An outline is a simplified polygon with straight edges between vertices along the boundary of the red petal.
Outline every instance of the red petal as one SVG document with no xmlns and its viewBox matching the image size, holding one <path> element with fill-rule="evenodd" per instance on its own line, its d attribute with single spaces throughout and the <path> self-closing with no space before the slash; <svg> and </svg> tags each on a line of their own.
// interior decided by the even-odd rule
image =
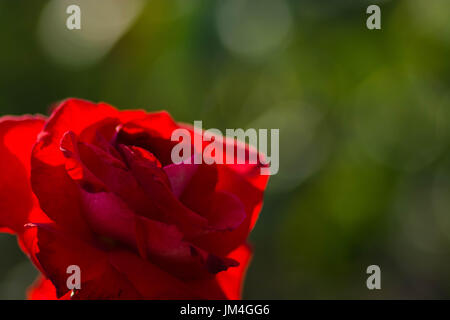
<svg viewBox="0 0 450 320">
<path fill-rule="evenodd" d="M 250 247 L 247 245 L 242 245 L 236 249 L 229 254 L 227 258 L 232 258 L 240 263 L 239 267 L 229 269 L 225 272 L 219 273 L 217 276 L 217 280 L 223 291 L 228 299 L 235 300 L 242 299 L 242 294 L 243 284 L 245 277 L 246 272 L 250 263 L 252 254 Z"/>
<path fill-rule="evenodd" d="M 198 169 L 200 165 L 190 164 L 186 164 L 183 163 L 179 164 L 174 164 L 168 165 L 163 168 L 167 175 L 169 179 L 171 186 L 172 191 L 177 198 L 180 198 L 184 192 L 187 188 Z"/>
<path fill-rule="evenodd" d="M 172 163 L 171 156 L 172 149 L 178 143 L 171 140 L 171 136 L 174 130 L 179 128 L 167 112 L 163 111 L 163 112 L 150 113 L 144 118 L 131 121 L 124 125 L 119 132 L 117 142 L 121 144 L 141 147 L 153 153 L 164 166 L 168 165 Z"/>
<path fill-rule="evenodd" d="M 209 165 L 203 164 L 199 165 L 193 164 L 172 164 L 164 168 L 169 178 L 171 185 L 175 187 L 176 192 L 180 194 L 180 200 L 188 207 L 208 220 L 208 224 L 212 230 L 230 231 L 238 227 L 244 221 L 246 214 L 243 206 L 239 199 L 234 195 L 228 192 L 217 192 L 215 191 L 218 180 L 218 165 Z"/>
<path fill-rule="evenodd" d="M 45 275 L 52 282 L 56 289 L 57 297 L 60 298 L 69 292 L 66 282 L 69 275 L 65 272 L 70 265 L 76 265 L 80 267 L 81 273 L 81 290 L 76 292 L 74 298 L 80 295 L 85 298 L 103 299 L 104 298 L 119 298 L 123 297 L 130 298 L 140 298 L 140 296 L 129 282 L 109 264 L 108 253 L 98 249 L 74 237 L 70 237 L 59 231 L 50 225 L 37 225 L 29 228 L 26 232 L 32 231 L 37 228 L 37 241 L 34 246 L 33 253 L 39 261 Z"/>
<path fill-rule="evenodd" d="M 32 285 L 28 288 L 27 292 L 27 296 L 29 300 L 58 300 L 56 293 L 56 289 L 52 282 L 41 275 L 39 275 Z M 70 292 L 59 299 L 61 300 L 70 300 Z"/>
<path fill-rule="evenodd" d="M 32 147 L 36 140 L 38 134 L 42 128 L 44 123 L 44 119 L 28 116 L 22 117 L 3 117 L 0 121 L 0 210 L 0 227 L 7 228 L 19 233 L 23 231 L 23 226 L 32 219 L 36 221 L 43 221 L 47 220 L 40 210 L 34 210 L 33 216 L 30 215 L 37 203 L 35 197 L 32 193 L 29 180 L 30 176 L 30 160 Z"/>
<path fill-rule="evenodd" d="M 239 227 L 242 224 L 246 217 L 246 213 L 243 205 L 239 198 L 232 194 L 227 192 L 219 192 L 212 193 L 211 198 L 211 208 L 203 216 L 208 219 L 209 225 L 220 231 L 232 231 Z"/>
<path fill-rule="evenodd" d="M 247 144 L 236 139 L 222 136 L 221 137 L 217 137 L 218 141 L 222 143 L 222 150 L 214 150 L 218 155 L 217 157 L 222 160 L 221 168 L 225 166 L 232 170 L 244 178 L 250 183 L 260 190 L 264 190 L 267 184 L 269 176 L 261 175 L 261 168 L 268 166 L 261 163 L 261 159 L 265 159 L 264 155 L 260 154 L 254 147 Z M 202 150 L 195 150 L 198 152 L 203 152 L 206 147 L 213 142 L 207 141 L 203 141 L 204 132 L 199 132 L 198 130 L 194 130 L 194 127 L 188 124 L 179 124 L 181 128 L 187 129 L 190 132 L 193 142 L 197 136 L 201 134 L 200 140 L 202 141 Z M 232 155 L 227 153 L 228 149 L 232 146 L 233 150 L 234 150 Z M 249 159 L 256 159 L 256 164 L 251 164 Z M 240 163 L 244 161 L 244 165 Z M 244 157 L 241 156 L 242 152 Z"/>
<path fill-rule="evenodd" d="M 250 165 L 248 160 L 251 154 L 258 152 L 253 148 L 243 143 L 225 137 L 223 140 L 223 155 L 224 163 L 227 157 L 227 145 L 233 145 L 235 149 L 234 156 L 234 164 L 215 164 L 218 171 L 218 181 L 215 190 L 232 194 L 238 198 L 244 206 L 246 214 L 246 218 L 238 228 L 230 232 L 215 232 L 201 237 L 194 242 L 201 247 L 220 256 L 225 255 L 246 241 L 249 233 L 254 226 L 258 218 L 259 213 L 262 207 L 263 196 L 268 180 L 269 176 L 264 176 L 260 174 L 260 169 L 264 166 L 259 162 Z M 238 149 L 245 149 L 246 164 L 237 164 L 238 156 Z M 180 126 L 189 130 L 192 137 L 200 134 L 191 127 L 193 126 L 181 124 Z M 204 198 L 197 202 L 201 204 L 207 204 Z M 202 147 L 204 148 L 211 142 L 204 142 Z M 188 200 L 191 202 L 195 197 L 191 195 Z M 258 155 L 258 161 L 262 156 Z"/>
<path fill-rule="evenodd" d="M 217 166 L 204 164 L 199 165 L 191 164 L 183 164 L 178 165 L 185 170 L 192 166 L 198 168 L 195 172 L 185 188 L 180 198 L 183 203 L 196 212 L 200 213 L 201 215 L 205 215 L 211 208 L 211 197 L 215 190 L 218 180 Z"/>
<path fill-rule="evenodd" d="M 242 292 L 243 284 L 246 272 L 251 259 L 251 250 L 248 245 L 244 244 L 231 252 L 227 257 L 239 262 L 239 266 L 234 268 L 230 268 L 226 271 L 218 273 L 214 278 L 202 281 L 189 282 L 189 284 L 192 289 L 202 293 L 206 299 L 221 300 L 228 299 L 237 300 L 242 298 Z"/>
<path fill-rule="evenodd" d="M 79 234 L 87 234 L 88 230 L 82 216 L 79 205 L 78 187 L 66 172 L 65 165 L 66 160 L 60 149 L 60 142 L 66 132 L 71 130 L 75 135 L 79 135 L 85 130 L 92 126 L 96 126 L 108 119 L 107 123 L 116 117 L 121 122 L 143 117 L 145 113 L 141 111 L 120 112 L 114 108 L 104 103 L 95 104 L 87 101 L 76 99 L 68 99 L 61 103 L 47 122 L 39 137 L 38 142 L 33 149 L 32 160 L 31 184 L 34 192 L 38 198 L 41 207 L 49 217 L 63 227 Z"/>
<path fill-rule="evenodd" d="M 185 241 L 184 236 L 175 226 L 152 220 L 134 214 L 120 198 L 111 193 L 100 192 L 92 193 L 82 191 L 85 215 L 92 229 L 99 235 L 128 245 L 132 249 L 139 252 L 144 259 L 148 259 L 163 269 L 179 278 L 188 279 L 205 277 L 210 273 L 216 273 L 237 265 L 234 260 L 224 259 L 213 256 Z"/>
<path fill-rule="evenodd" d="M 69 292 L 66 286 L 67 275 L 66 270 L 69 265 L 79 265 L 81 272 L 81 290 L 76 290 L 73 299 L 178 299 L 208 298 L 205 292 L 192 287 L 173 277 L 151 263 L 143 260 L 135 254 L 129 251 L 120 250 L 104 251 L 72 237 L 67 236 L 48 225 L 41 225 L 28 228 L 26 232 L 37 229 L 38 237 L 33 254 L 37 256 L 43 268 L 46 277 L 51 280 L 56 289 L 58 298 Z"/>
<path fill-rule="evenodd" d="M 129 280 L 142 296 L 146 299 L 197 299 L 201 297 L 201 293 L 193 292 L 192 288 L 188 285 L 177 279 L 150 263 L 141 259 L 132 253 L 125 251 L 117 251 L 110 254 L 110 261 L 114 268 L 123 274 Z"/>
<path fill-rule="evenodd" d="M 238 199 L 239 199 L 245 210 L 246 216 L 242 223 L 235 229 L 229 232 L 213 232 L 195 239 L 194 243 L 208 251 L 220 256 L 226 255 L 231 251 L 237 248 L 240 244 L 245 243 L 248 236 L 253 226 L 256 221 L 262 206 L 263 196 L 263 191 L 258 189 L 244 178 L 234 171 L 223 165 L 218 165 L 219 173 L 219 181 L 216 190 L 234 195 Z"/>
<path fill-rule="evenodd" d="M 141 152 L 134 152 L 132 148 L 123 147 L 121 149 L 134 176 L 148 196 L 152 203 L 152 208 L 159 212 L 165 222 L 176 225 L 188 239 L 205 232 L 207 225 L 207 220 L 198 214 L 184 206 L 175 196 L 170 188 L 168 179 L 164 170 L 152 164 L 145 158 Z M 145 215 L 151 218 L 151 216 Z"/>
</svg>

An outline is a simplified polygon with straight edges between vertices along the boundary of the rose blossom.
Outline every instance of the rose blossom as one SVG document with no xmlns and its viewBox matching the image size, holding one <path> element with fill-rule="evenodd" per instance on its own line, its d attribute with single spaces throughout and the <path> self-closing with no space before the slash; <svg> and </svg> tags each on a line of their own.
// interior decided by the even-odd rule
<svg viewBox="0 0 450 320">
<path fill-rule="evenodd" d="M 0 231 L 15 233 L 23 250 L 42 274 L 29 291 L 29 298 L 35 299 L 239 299 L 243 280 L 251 255 L 247 240 L 261 209 L 264 191 L 268 177 L 260 175 L 261 164 L 172 164 L 170 151 L 177 142 L 171 141 L 171 133 L 178 128 L 193 128 L 175 122 L 167 112 L 120 111 L 104 103 L 97 104 L 77 99 L 68 99 L 60 104 L 49 118 L 29 116 L 0 118 Z M 67 286 L 67 268 L 72 264 L 81 268 L 81 289 L 71 291 Z M 244 148 L 248 154 L 254 151 L 247 146 L 226 139 L 224 144 L 235 143 L 237 148 Z"/>
</svg>

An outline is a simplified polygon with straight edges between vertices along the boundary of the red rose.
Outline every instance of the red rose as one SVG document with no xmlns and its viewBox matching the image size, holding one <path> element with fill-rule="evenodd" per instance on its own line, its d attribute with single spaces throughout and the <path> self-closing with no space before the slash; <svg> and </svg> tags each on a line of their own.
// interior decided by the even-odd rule
<svg viewBox="0 0 450 320">
<path fill-rule="evenodd" d="M 186 128 L 195 135 L 191 127 L 175 123 L 167 112 L 119 111 L 104 103 L 95 104 L 77 99 L 69 99 L 62 103 L 48 119 L 37 117 L 4 117 L 0 119 L 0 230 L 17 234 L 20 245 L 43 275 L 29 292 L 30 298 L 39 299 L 65 298 L 86 299 L 239 299 L 244 274 L 250 259 L 250 251 L 246 240 L 258 217 L 268 176 L 259 175 L 261 165 L 195 164 L 172 164 L 171 151 L 177 142 L 171 141 L 171 133 L 178 128 Z M 67 268 L 72 264 L 81 268 L 81 289 L 71 292 L 67 286 Z M 247 153 L 252 152 L 248 146 L 244 146 Z"/>
</svg>

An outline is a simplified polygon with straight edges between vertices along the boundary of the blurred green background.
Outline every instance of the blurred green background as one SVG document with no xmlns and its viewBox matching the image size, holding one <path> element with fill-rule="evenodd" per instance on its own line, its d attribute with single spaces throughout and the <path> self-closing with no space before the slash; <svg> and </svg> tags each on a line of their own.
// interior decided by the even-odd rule
<svg viewBox="0 0 450 320">
<path fill-rule="evenodd" d="M 20 1 L 0 0 L 0 114 L 46 113 L 54 102 L 70 97 L 107 102 L 124 109 L 167 110 L 179 121 L 203 120 L 204 128 L 280 128 L 280 172 L 270 180 L 260 219 L 251 237 L 256 252 L 245 284 L 244 299 L 389 298 L 450 298 L 450 0 L 349 1 L 239 0 L 83 0 Z M 36 273 L 11 236 L 0 234 L 0 299 L 21 299 Z M 79 3 L 82 11 L 82 30 L 70 31 L 65 28 L 66 6 Z M 382 30 L 366 29 L 366 7 L 377 3 L 381 8 Z M 372 264 L 381 266 L 381 290 L 366 289 L 366 267 Z"/>
</svg>

